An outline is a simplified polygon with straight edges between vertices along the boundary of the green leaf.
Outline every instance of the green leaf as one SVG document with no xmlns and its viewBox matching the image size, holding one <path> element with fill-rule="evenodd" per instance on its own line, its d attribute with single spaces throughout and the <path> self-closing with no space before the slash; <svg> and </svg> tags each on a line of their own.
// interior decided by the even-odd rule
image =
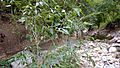
<svg viewBox="0 0 120 68">
<path fill-rule="evenodd" d="M 73 9 L 77 14 L 80 18 L 80 13 L 81 9 L 79 8 L 73 8 Z"/>
<path fill-rule="evenodd" d="M 64 34 L 69 34 L 69 31 L 67 29 L 59 28 L 58 27 L 58 31 L 63 33 Z"/>
<path fill-rule="evenodd" d="M 53 36 L 54 32 L 52 28 L 51 29 L 50 27 L 50 32 Z"/>
</svg>

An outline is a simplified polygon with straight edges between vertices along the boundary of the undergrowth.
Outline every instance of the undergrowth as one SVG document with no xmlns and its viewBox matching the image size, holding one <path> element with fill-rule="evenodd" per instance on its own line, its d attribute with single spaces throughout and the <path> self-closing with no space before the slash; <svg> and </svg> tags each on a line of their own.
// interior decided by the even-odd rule
<svg viewBox="0 0 120 68">
<path fill-rule="evenodd" d="M 38 56 L 37 55 L 33 55 L 33 54 L 26 53 L 26 51 L 23 51 L 17 54 L 6 60 L 1 61 L 0 64 L 3 68 L 7 68 L 6 67 L 10 68 L 10 66 L 13 62 L 15 64 L 12 66 L 18 65 L 19 67 L 22 63 L 23 67 L 24 65 L 28 68 L 75 68 L 73 67 L 78 68 L 80 67 L 80 60 L 76 54 L 76 50 L 79 49 L 69 45 L 64 45 L 64 46 L 56 48 L 55 50 L 49 50 L 48 52 L 41 54 L 43 55 L 38 57 L 41 57 L 42 59 L 43 60 L 39 61 L 36 60 Z M 37 63 L 40 62 L 42 63 Z"/>
</svg>

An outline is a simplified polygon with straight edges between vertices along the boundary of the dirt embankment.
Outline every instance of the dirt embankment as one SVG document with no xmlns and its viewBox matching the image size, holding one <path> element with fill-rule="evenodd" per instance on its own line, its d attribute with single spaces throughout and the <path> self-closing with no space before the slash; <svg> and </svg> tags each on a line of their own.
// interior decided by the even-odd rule
<svg viewBox="0 0 120 68">
<path fill-rule="evenodd" d="M 13 23 L 10 18 L 11 18 L 11 15 L 9 14 L 4 13 L 0 13 L 0 59 L 6 57 L 10 55 L 12 55 L 23 49 L 25 48 L 23 47 L 26 47 L 28 43 L 29 42 L 25 40 L 25 37 L 27 33 L 27 29 L 26 31 L 25 26 L 17 23 Z"/>
</svg>

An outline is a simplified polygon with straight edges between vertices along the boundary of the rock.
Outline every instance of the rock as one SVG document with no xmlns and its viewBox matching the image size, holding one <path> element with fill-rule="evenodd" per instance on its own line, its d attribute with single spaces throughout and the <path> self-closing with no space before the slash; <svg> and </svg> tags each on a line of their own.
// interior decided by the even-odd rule
<svg viewBox="0 0 120 68">
<path fill-rule="evenodd" d="M 116 43 L 120 43 L 120 39 L 116 41 L 118 42 Z"/>
<path fill-rule="evenodd" d="M 29 66 L 32 62 L 33 64 L 33 60 L 32 56 L 35 55 L 28 51 L 23 51 L 19 53 L 23 55 L 24 55 L 24 59 L 23 57 L 19 59 L 17 58 L 19 60 L 14 59 L 16 60 L 11 63 L 12 68 L 26 68 L 28 64 Z"/>
<path fill-rule="evenodd" d="M 114 64 L 115 68 L 120 68 L 120 62 L 115 62 Z"/>
<path fill-rule="evenodd" d="M 116 47 L 110 47 L 108 51 L 111 52 L 117 52 L 117 51 Z"/>
<path fill-rule="evenodd" d="M 116 67 L 112 64 L 108 64 L 110 65 L 104 65 L 104 67 L 102 68 L 114 68 Z"/>
<path fill-rule="evenodd" d="M 109 47 L 108 51 L 111 52 L 120 52 L 120 44 L 113 44 L 111 45 L 113 46 Z"/>
<path fill-rule="evenodd" d="M 16 61 L 11 63 L 12 68 L 25 68 L 25 65 L 23 65 L 19 62 L 21 62 L 21 60 L 16 60 Z"/>
<path fill-rule="evenodd" d="M 120 43 L 120 37 L 115 37 L 108 42 L 112 43 Z"/>
<path fill-rule="evenodd" d="M 107 53 L 108 52 L 106 48 L 103 48 L 102 51 L 103 53 Z"/>
<path fill-rule="evenodd" d="M 100 59 L 104 62 L 108 60 L 109 59 L 105 56 L 104 56 Z"/>
<path fill-rule="evenodd" d="M 112 39 L 113 37 L 109 34 L 109 30 L 101 29 L 100 30 L 96 30 L 89 34 L 92 34 L 90 36 L 94 38 L 94 39 L 98 39 L 102 40 L 107 39 Z"/>
<path fill-rule="evenodd" d="M 117 52 L 116 54 L 116 58 L 120 58 L 120 52 Z"/>
</svg>

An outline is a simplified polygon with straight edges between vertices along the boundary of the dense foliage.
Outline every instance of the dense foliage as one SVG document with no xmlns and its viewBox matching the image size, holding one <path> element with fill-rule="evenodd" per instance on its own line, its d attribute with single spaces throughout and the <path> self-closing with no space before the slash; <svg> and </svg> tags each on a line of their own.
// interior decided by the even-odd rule
<svg viewBox="0 0 120 68">
<path fill-rule="evenodd" d="M 36 0 L 38 1 L 30 0 L 25 0 L 27 1 L 21 0 L 7 0 L 5 1 L 1 1 L 1 8 L 5 7 L 4 8 L 6 9 L 0 9 L 2 11 L 4 11 L 12 13 L 15 15 L 19 15 L 21 18 L 18 20 L 21 22 L 27 25 L 25 26 L 32 31 L 32 36 L 38 40 L 41 40 L 45 38 L 48 38 L 53 37 L 51 38 L 59 37 L 59 35 L 64 34 L 70 35 L 71 34 L 75 31 L 80 29 L 82 30 L 87 27 L 92 28 L 96 28 L 96 26 L 99 28 L 103 28 L 109 23 L 114 20 L 115 20 L 120 17 L 120 4 L 119 0 L 113 1 L 115 0 L 92 0 L 71 0 Z M 112 7 L 114 8 L 111 8 Z"/>
</svg>

